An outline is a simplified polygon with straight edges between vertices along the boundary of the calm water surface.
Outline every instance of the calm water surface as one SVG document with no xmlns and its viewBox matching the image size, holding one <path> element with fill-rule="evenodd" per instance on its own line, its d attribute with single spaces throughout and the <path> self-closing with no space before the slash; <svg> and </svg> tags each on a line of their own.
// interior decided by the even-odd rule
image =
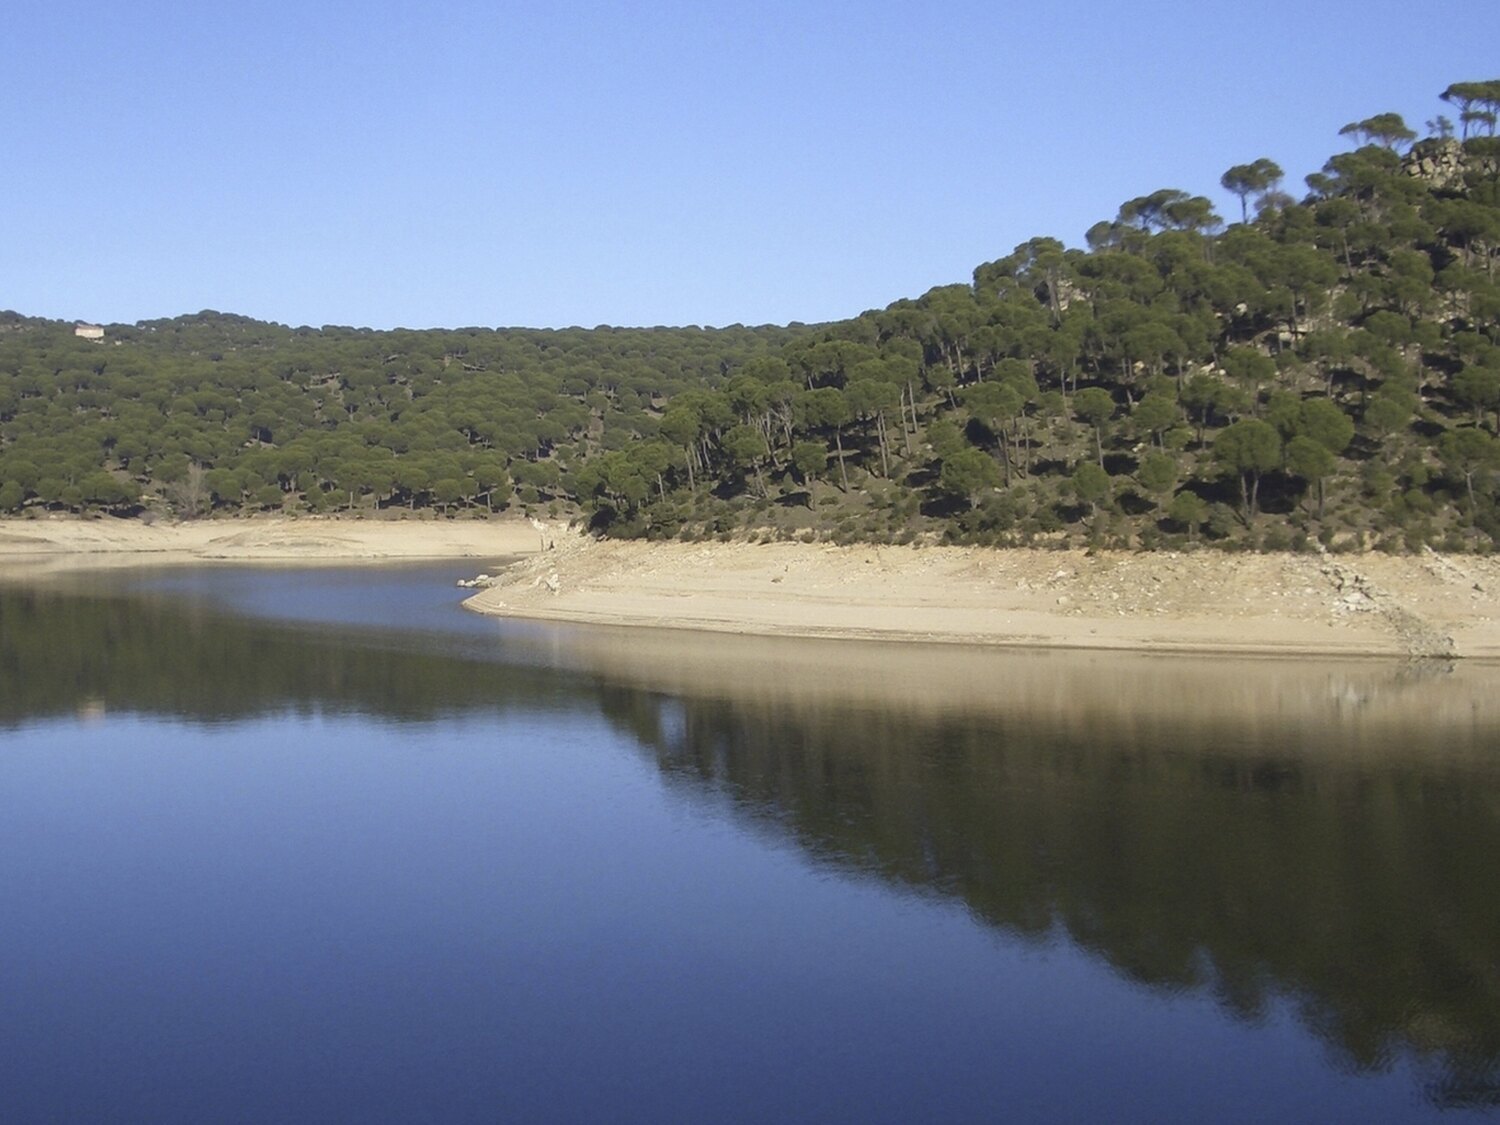
<svg viewBox="0 0 1500 1125">
<path fill-rule="evenodd" d="M 499 623 L 460 610 L 455 567 L 293 571 L 222 568 L 0 587 L 0 1118 L 9 1121 L 360 1121 L 1467 1120 L 1500 1110 L 1500 713 L 1493 668 L 1182 660 L 673 637 Z"/>
</svg>

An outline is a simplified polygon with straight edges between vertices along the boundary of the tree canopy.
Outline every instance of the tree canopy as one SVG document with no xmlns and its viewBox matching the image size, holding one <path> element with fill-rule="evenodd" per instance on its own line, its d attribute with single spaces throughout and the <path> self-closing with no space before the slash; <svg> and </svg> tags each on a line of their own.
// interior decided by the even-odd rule
<svg viewBox="0 0 1500 1125">
<path fill-rule="evenodd" d="M 476 518 L 514 508 L 580 516 L 610 535 L 826 536 L 842 540 L 1032 543 L 1107 542 L 1138 548 L 1194 539 L 1235 547 L 1363 546 L 1491 550 L 1500 531 L 1500 471 L 1493 454 L 1500 423 L 1500 143 L 1494 135 L 1500 80 L 1453 83 L 1439 96 L 1459 114 L 1460 139 L 1442 116 L 1422 141 L 1397 113 L 1375 113 L 1340 130 L 1357 145 L 1328 159 L 1300 201 L 1282 191 L 1283 169 L 1264 155 L 1225 170 L 1218 184 L 1240 202 L 1240 221 L 1225 228 L 1211 199 L 1174 186 L 1134 196 L 1088 231 L 1086 249 L 1038 236 L 975 268 L 971 277 L 836 323 L 787 327 L 395 330 L 278 325 L 217 312 L 105 327 L 102 341 L 75 334 L 74 324 L 0 313 L 0 514 L 63 510 L 196 517 L 272 510 L 319 513 L 391 509 Z"/>
</svg>

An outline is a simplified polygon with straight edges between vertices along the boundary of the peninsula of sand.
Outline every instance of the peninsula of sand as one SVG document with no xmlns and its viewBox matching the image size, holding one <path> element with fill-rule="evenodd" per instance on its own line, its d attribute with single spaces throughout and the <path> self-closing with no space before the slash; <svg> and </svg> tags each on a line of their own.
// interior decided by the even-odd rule
<svg viewBox="0 0 1500 1125">
<path fill-rule="evenodd" d="M 1249 654 L 1500 658 L 1500 560 L 1473 556 L 1419 555 L 1228 554 L 1215 551 L 1136 553 L 945 547 L 841 546 L 813 543 L 654 543 L 603 541 L 566 533 L 547 538 L 551 548 L 505 569 L 466 604 L 480 612 L 550 620 L 768 635 L 905 640 L 993 645 Z"/>
<path fill-rule="evenodd" d="M 524 520 L 380 520 L 261 517 L 150 524 L 118 519 L 23 519 L 0 521 L 0 575 L 23 579 L 98 567 L 259 562 L 293 565 L 467 557 L 491 576 L 466 604 L 478 612 L 542 620 L 753 634 L 1019 646 L 1293 655 L 1464 657 L 1500 660 L 1500 559 L 1442 555 L 1229 554 L 1216 551 L 1133 553 L 944 547 L 839 546 L 817 543 L 704 543 L 599 541 L 553 524 Z"/>
</svg>

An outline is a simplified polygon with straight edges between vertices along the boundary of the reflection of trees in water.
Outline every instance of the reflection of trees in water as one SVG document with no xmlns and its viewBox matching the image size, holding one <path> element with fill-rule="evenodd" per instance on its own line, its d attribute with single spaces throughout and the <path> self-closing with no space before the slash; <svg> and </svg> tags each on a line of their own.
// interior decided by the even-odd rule
<svg viewBox="0 0 1500 1125">
<path fill-rule="evenodd" d="M 532 668 L 466 659 L 449 645 L 424 648 L 411 634 L 364 631 L 353 645 L 350 634 L 246 619 L 164 601 L 0 589 L 0 725 L 53 715 L 132 711 L 204 721 L 231 720 L 279 711 L 346 711 L 400 719 L 430 719 L 458 712 L 521 705 L 536 708 L 566 704 L 579 693 L 575 678 Z"/>
<path fill-rule="evenodd" d="M 1398 754 L 1320 755 L 1315 749 L 1278 752 L 1279 745 L 1316 747 L 1319 731 L 1288 726 L 1268 752 L 1211 753 L 1235 739 L 1201 718 L 1180 730 L 1169 718 L 1088 739 L 1043 715 L 935 720 L 888 710 L 833 705 L 794 713 L 767 703 L 652 697 L 628 689 L 605 691 L 607 713 L 641 739 L 665 775 L 696 791 L 711 790 L 759 820 L 774 822 L 822 860 L 877 873 L 896 883 L 956 895 L 989 924 L 1044 941 L 1058 929 L 1133 980 L 1159 989 L 1208 991 L 1240 1019 L 1255 1020 L 1282 996 L 1351 1069 L 1379 1070 L 1404 1057 L 1431 1074 L 1426 1093 L 1438 1104 L 1500 1104 L 1500 762 L 1462 753 L 1447 766 Z"/>
<path fill-rule="evenodd" d="M 817 858 L 927 892 L 953 895 L 992 926 L 1041 942 L 1060 930 L 1131 979 L 1158 989 L 1208 991 L 1239 1017 L 1253 1020 L 1286 996 L 1347 1067 L 1375 1070 L 1406 1057 L 1430 1071 L 1429 1095 L 1439 1104 L 1500 1105 L 1500 798 L 1500 756 L 1469 728 L 1383 729 L 1377 737 L 1430 749 L 1448 737 L 1452 753 L 1393 753 L 1390 746 L 1358 744 L 1348 725 L 1267 716 L 1252 735 L 1269 753 L 1246 749 L 1246 725 L 1200 708 L 1192 717 L 1138 708 L 1114 725 L 1103 707 L 1062 711 L 1056 698 L 981 715 L 823 701 L 791 703 L 776 693 L 666 696 L 524 664 L 467 659 L 450 644 L 425 650 L 409 634 L 327 633 L 140 600 L 0 590 L 0 726 L 51 715 L 122 709 L 212 722 L 286 711 L 345 711 L 416 720 L 505 709 L 599 706 L 652 753 L 664 776 L 700 800 L 712 794 L 771 831 L 788 833 Z"/>
</svg>

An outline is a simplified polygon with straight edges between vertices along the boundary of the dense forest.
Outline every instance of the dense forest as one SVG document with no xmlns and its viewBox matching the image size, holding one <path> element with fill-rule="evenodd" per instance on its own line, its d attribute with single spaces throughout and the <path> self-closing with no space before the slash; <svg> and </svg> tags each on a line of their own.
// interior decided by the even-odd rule
<svg viewBox="0 0 1500 1125">
<path fill-rule="evenodd" d="M 369 512 L 388 509 L 452 516 L 512 508 L 586 518 L 595 529 L 622 536 L 741 536 L 1148 547 L 1201 542 L 1236 548 L 1492 549 L 1500 533 L 1500 177 L 1500 81 L 1454 83 L 1439 96 L 1458 121 L 1435 115 L 1423 140 L 1397 113 L 1381 113 L 1340 130 L 1352 145 L 1307 179 L 1300 202 L 1286 191 L 1282 169 L 1265 156 L 1226 170 L 1218 181 L 1239 211 L 1227 224 L 1208 197 L 1170 188 L 1133 198 L 1087 232 L 1085 249 L 1040 236 L 975 269 L 972 278 L 832 325 L 719 329 L 400 330 L 288 327 L 214 313 L 97 329 L 0 313 L 0 512 L 79 511 L 200 517 L 216 511 Z"/>
</svg>

